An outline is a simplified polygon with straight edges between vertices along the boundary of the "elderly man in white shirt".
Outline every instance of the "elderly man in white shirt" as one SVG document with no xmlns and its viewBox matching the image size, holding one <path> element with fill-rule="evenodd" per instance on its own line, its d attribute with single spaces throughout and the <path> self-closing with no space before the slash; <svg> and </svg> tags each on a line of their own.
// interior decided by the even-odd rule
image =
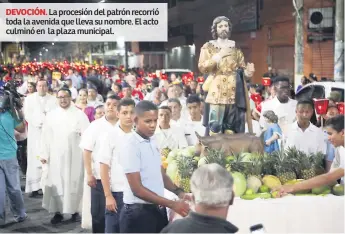
<svg viewBox="0 0 345 234">
<path fill-rule="evenodd" d="M 171 150 L 176 149 L 180 149 L 184 148 L 188 146 L 186 137 L 185 136 L 183 129 L 175 126 L 171 126 L 171 111 L 169 107 L 167 106 L 161 106 L 158 111 L 158 124 L 155 133 L 154 137 L 155 137 L 160 152 L 162 152 L 162 150 L 167 148 Z"/>
<path fill-rule="evenodd" d="M 199 96 L 194 94 L 195 95 L 190 95 L 187 99 L 186 103 L 189 114 L 188 119 L 186 124 L 187 138 L 188 144 L 189 146 L 193 146 L 197 144 L 198 143 L 198 139 L 195 133 L 196 131 L 199 135 L 203 136 L 205 133 L 206 129 L 203 125 L 203 117 L 201 113 L 201 107 L 200 109 L 201 104 L 201 100 L 200 100 Z"/>
<path fill-rule="evenodd" d="M 300 150 L 308 154 L 313 153 L 317 153 L 319 152 L 326 153 L 326 143 L 324 139 L 324 134 L 322 130 L 311 123 L 310 120 L 313 114 L 314 110 L 314 106 L 312 100 L 300 100 L 297 105 L 296 109 L 296 113 L 297 121 L 291 124 L 287 127 L 287 131 L 284 137 L 286 141 L 283 148 L 295 147 Z"/>
<path fill-rule="evenodd" d="M 135 102 L 131 99 L 122 99 L 117 108 L 117 115 L 119 120 L 114 130 L 109 131 L 102 136 L 100 155 L 100 171 L 103 188 L 106 201 L 105 220 L 105 233 L 120 233 L 119 219 L 119 215 L 123 206 L 123 192 L 127 180 L 120 164 L 119 159 L 120 154 L 125 154 L 127 153 L 121 150 L 121 146 L 127 141 L 131 134 L 133 128 L 134 112 Z"/>
<path fill-rule="evenodd" d="M 278 117 L 278 122 L 284 134 L 287 126 L 295 121 L 295 113 L 296 109 L 297 101 L 289 98 L 290 90 L 290 83 L 289 78 L 285 77 L 275 77 L 272 82 L 273 82 L 273 87 L 276 92 L 276 96 L 271 100 L 266 101 L 262 103 L 262 108 L 261 113 L 263 113 L 269 110 L 273 111 Z M 267 123 L 266 124 L 265 118 L 261 115 L 259 122 L 262 128 L 265 128 Z"/>
<path fill-rule="evenodd" d="M 108 97 L 105 104 L 105 116 L 92 122 L 83 134 L 81 142 L 79 146 L 83 150 L 84 164 L 86 172 L 86 182 L 88 186 L 84 186 L 84 194 L 83 211 L 85 214 L 81 217 L 84 219 L 88 214 L 86 212 L 91 210 L 92 222 L 92 229 L 94 233 L 103 233 L 105 229 L 105 220 L 104 216 L 105 210 L 105 200 L 101 181 L 99 160 L 102 155 L 100 151 L 102 140 L 101 135 L 110 130 L 116 128 L 115 126 L 118 120 L 117 117 L 117 112 L 116 108 L 119 103 L 120 99 L 118 96 L 113 95 Z M 88 197 L 91 201 L 86 201 Z"/>
</svg>

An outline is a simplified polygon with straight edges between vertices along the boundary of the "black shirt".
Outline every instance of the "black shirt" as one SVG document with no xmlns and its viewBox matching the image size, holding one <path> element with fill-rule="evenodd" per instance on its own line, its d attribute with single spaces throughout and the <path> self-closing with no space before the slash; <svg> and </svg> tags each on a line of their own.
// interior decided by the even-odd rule
<svg viewBox="0 0 345 234">
<path fill-rule="evenodd" d="M 236 233 L 239 229 L 231 223 L 223 219 L 217 217 L 204 215 L 199 213 L 191 212 L 188 216 L 182 219 L 179 219 L 171 223 L 162 230 L 161 233 Z"/>
</svg>

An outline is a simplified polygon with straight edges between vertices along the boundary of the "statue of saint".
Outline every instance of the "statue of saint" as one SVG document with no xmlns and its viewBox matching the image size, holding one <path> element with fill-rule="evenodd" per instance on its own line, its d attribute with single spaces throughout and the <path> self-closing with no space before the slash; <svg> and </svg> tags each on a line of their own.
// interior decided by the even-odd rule
<svg viewBox="0 0 345 234">
<path fill-rule="evenodd" d="M 202 89 L 207 92 L 206 96 L 204 112 L 204 126 L 207 128 L 206 135 L 221 133 L 229 134 L 245 132 L 245 122 L 247 121 L 249 132 L 252 133 L 252 125 L 251 114 L 248 91 L 244 76 L 251 77 L 255 71 L 253 63 L 245 64 L 243 52 L 235 46 L 235 41 L 229 40 L 232 28 L 232 24 L 228 18 L 224 16 L 219 16 L 214 19 L 211 29 L 213 40 L 207 42 L 202 46 L 198 65 L 200 72 L 208 75 Z"/>
</svg>

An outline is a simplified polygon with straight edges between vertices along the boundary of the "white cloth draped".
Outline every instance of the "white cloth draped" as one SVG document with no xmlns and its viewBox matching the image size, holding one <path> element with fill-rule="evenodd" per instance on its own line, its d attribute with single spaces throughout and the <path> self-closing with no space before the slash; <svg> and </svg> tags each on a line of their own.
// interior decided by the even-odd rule
<svg viewBox="0 0 345 234">
<path fill-rule="evenodd" d="M 81 207 L 83 191 L 84 172 L 82 151 L 79 147 L 81 135 L 89 125 L 89 121 L 86 115 L 80 110 L 73 105 L 67 109 L 57 108 L 48 114 L 42 130 L 42 149 L 41 158 L 47 160 L 47 167 L 43 181 L 43 208 L 47 209 L 50 213 L 59 212 L 67 214 L 72 214 L 81 211 Z"/>
<path fill-rule="evenodd" d="M 24 104 L 24 112 L 25 118 L 28 123 L 28 130 L 27 153 L 27 166 L 26 181 L 25 192 L 28 193 L 41 189 L 40 183 L 41 179 L 42 171 L 42 165 L 39 159 L 40 155 L 41 143 L 41 138 L 43 122 L 45 121 L 46 114 L 53 110 L 57 107 L 57 100 L 54 96 L 47 94 L 43 97 L 39 97 L 38 93 L 34 93 L 26 98 Z"/>
</svg>

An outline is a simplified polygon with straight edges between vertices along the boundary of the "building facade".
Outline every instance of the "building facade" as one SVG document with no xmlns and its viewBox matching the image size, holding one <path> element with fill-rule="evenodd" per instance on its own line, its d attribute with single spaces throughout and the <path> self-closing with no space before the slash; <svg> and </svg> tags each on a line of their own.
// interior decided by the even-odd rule
<svg viewBox="0 0 345 234">
<path fill-rule="evenodd" d="M 252 81 L 260 84 L 262 75 L 267 72 L 269 67 L 275 68 L 279 73 L 287 76 L 292 80 L 294 76 L 295 13 L 295 9 L 291 0 L 219 0 L 215 1 L 203 0 L 169 0 L 169 41 L 165 44 L 168 51 L 168 66 L 172 68 L 187 68 L 192 69 L 197 72 L 197 62 L 199 55 L 201 46 L 207 41 L 212 39 L 210 30 L 213 19 L 218 16 L 226 16 L 232 21 L 234 29 L 232 33 L 231 39 L 236 41 L 236 46 L 242 49 L 247 62 L 251 62 L 255 64 L 256 71 Z M 310 10 L 316 8 L 325 8 L 334 6 L 334 1 L 318 0 L 304 0 L 304 19 L 303 23 L 304 31 L 304 38 L 298 42 L 303 44 L 304 52 L 304 74 L 307 75 L 312 72 L 319 77 L 333 77 L 334 57 L 334 42 L 332 36 L 334 32 L 320 33 L 311 32 L 309 28 L 310 14 Z M 194 53 L 190 48 L 195 48 Z M 185 67 L 190 64 L 194 64 L 189 67 Z M 179 55 L 175 52 L 179 50 Z"/>
</svg>

